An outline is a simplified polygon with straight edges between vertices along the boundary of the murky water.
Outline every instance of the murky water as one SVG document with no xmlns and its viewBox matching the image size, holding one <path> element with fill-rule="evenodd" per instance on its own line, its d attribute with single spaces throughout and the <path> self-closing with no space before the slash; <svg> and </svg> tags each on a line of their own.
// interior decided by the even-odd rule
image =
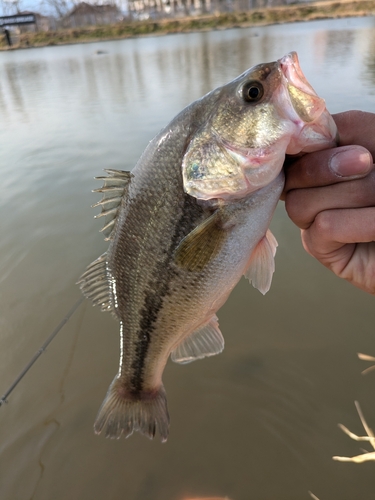
<svg viewBox="0 0 375 500">
<path fill-rule="evenodd" d="M 375 324 L 374 299 L 333 276 L 301 250 L 298 230 L 290 223 L 281 203 L 271 226 L 279 242 L 273 289 L 264 297 L 242 280 L 218 315 L 226 341 L 226 350 L 219 356 L 185 366 L 168 365 L 164 376 L 172 422 L 170 440 L 164 444 L 136 435 L 127 440 L 113 441 L 93 435 L 92 424 L 118 363 L 118 324 L 85 302 L 10 397 L 9 404 L 0 408 L 0 499 L 5 500 L 118 500 L 178 500 L 191 496 L 228 496 L 234 500 L 304 500 L 309 489 L 322 500 L 368 500 L 375 496 L 374 464 L 355 465 L 332 462 L 331 455 L 357 455 L 361 448 L 336 427 L 340 421 L 359 435 L 363 433 L 353 402 L 359 400 L 370 425 L 375 426 L 375 372 L 364 377 L 360 373 L 368 364 L 357 359 L 357 351 L 375 355 Z M 297 50 L 305 74 L 333 112 L 354 108 L 375 111 L 375 17 L 233 30 L 0 53 L 1 227 L 0 254 L 0 393 L 4 392 L 16 375 L 80 295 L 74 283 L 86 265 L 106 249 L 90 206 L 98 197 L 90 193 L 103 168 L 131 169 L 149 140 L 186 104 L 259 62 L 274 60 L 291 50 Z"/>
</svg>

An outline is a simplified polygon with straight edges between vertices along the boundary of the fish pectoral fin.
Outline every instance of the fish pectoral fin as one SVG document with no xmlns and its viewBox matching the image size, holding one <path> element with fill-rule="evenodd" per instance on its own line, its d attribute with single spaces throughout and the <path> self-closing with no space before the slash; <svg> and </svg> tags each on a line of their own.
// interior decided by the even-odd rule
<svg viewBox="0 0 375 500">
<path fill-rule="evenodd" d="M 77 283 L 85 297 L 91 299 L 94 305 L 99 305 L 102 311 L 113 311 L 113 304 L 109 281 L 107 275 L 106 264 L 107 254 L 105 253 L 90 264 L 82 275 Z"/>
<path fill-rule="evenodd" d="M 247 269 L 244 275 L 252 284 L 256 288 L 264 295 L 270 288 L 273 274 L 275 270 L 275 265 L 274 258 L 276 253 L 276 249 L 278 245 L 276 239 L 269 229 L 266 234 L 258 244 L 251 255 Z"/>
<path fill-rule="evenodd" d="M 181 364 L 186 364 L 193 361 L 218 354 L 224 350 L 224 339 L 218 325 L 218 320 L 215 314 L 208 323 L 196 330 L 180 343 L 171 354 L 172 361 Z"/>
<path fill-rule="evenodd" d="M 199 225 L 182 240 L 175 251 L 175 261 L 177 265 L 190 271 L 194 271 L 198 272 L 202 271 L 211 260 L 218 254 L 225 239 L 225 230 L 220 223 L 220 211 L 218 210 Z"/>
</svg>

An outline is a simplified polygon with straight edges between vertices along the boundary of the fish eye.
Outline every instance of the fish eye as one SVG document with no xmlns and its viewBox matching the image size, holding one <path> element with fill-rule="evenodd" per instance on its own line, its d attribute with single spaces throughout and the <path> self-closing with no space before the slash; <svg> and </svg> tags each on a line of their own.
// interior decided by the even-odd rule
<svg viewBox="0 0 375 500">
<path fill-rule="evenodd" d="M 263 97 L 264 91 L 263 87 L 261 83 L 254 81 L 252 81 L 247 83 L 243 86 L 242 93 L 243 99 L 247 102 L 257 102 Z"/>
</svg>

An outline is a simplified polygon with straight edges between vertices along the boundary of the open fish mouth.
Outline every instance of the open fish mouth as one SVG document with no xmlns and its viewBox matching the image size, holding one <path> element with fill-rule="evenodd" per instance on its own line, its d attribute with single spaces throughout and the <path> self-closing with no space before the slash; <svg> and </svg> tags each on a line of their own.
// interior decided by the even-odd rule
<svg viewBox="0 0 375 500">
<path fill-rule="evenodd" d="M 300 128 L 300 132 L 291 137 L 291 140 L 286 150 L 286 154 L 291 155 L 301 154 L 327 148 L 334 147 L 337 145 L 338 141 L 337 129 L 334 121 L 326 108 L 325 100 L 319 97 L 302 72 L 296 52 L 291 52 L 278 60 L 279 68 L 283 82 L 283 87 L 286 88 L 291 107 L 289 112 L 293 110 L 294 117 L 289 113 L 289 119 Z"/>
<path fill-rule="evenodd" d="M 299 62 L 298 57 L 296 52 L 291 52 L 278 61 L 280 70 L 286 82 L 285 81 L 291 103 L 294 109 L 298 115 L 304 122 L 309 123 L 316 121 L 319 118 L 326 108 L 325 101 L 317 95 L 312 87 L 308 82 L 301 69 Z"/>
</svg>

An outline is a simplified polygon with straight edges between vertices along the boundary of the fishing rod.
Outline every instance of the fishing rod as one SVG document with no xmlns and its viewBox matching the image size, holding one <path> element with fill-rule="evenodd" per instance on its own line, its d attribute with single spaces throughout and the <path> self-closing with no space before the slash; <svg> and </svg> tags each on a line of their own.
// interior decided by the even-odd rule
<svg viewBox="0 0 375 500">
<path fill-rule="evenodd" d="M 7 398 L 38 359 L 46 350 L 48 346 L 76 311 L 85 299 L 84 297 L 81 297 L 73 306 L 53 331 L 48 337 L 38 350 L 19 374 L 14 381 L 0 399 L 0 406 L 8 402 Z"/>
</svg>

